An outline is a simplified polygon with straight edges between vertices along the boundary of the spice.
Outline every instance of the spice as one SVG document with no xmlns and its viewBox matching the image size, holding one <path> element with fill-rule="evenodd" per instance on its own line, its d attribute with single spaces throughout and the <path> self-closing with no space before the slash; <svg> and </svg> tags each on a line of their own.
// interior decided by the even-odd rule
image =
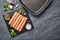
<svg viewBox="0 0 60 40">
<path fill-rule="evenodd" d="M 29 30 L 33 29 L 32 28 L 31 24 L 27 23 L 26 25 L 26 29 Z"/>
<path fill-rule="evenodd" d="M 6 14 L 4 15 L 5 19 L 6 20 L 10 20 L 10 14 Z"/>
</svg>

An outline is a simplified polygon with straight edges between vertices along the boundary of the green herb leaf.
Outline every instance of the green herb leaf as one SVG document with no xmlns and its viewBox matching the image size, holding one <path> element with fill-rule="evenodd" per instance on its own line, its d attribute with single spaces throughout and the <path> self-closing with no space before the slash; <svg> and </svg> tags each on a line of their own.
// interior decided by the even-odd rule
<svg viewBox="0 0 60 40">
<path fill-rule="evenodd" d="M 22 14 L 26 13 L 26 10 L 24 8 L 20 8 L 19 12 Z"/>
<path fill-rule="evenodd" d="M 9 10 L 8 8 L 4 8 L 4 10 L 5 12 Z"/>
<path fill-rule="evenodd" d="M 12 37 L 16 36 L 16 34 L 14 30 L 12 29 L 10 29 L 10 34 Z"/>
<path fill-rule="evenodd" d="M 5 12 L 9 10 L 8 4 L 4 4 L 4 10 Z"/>
</svg>

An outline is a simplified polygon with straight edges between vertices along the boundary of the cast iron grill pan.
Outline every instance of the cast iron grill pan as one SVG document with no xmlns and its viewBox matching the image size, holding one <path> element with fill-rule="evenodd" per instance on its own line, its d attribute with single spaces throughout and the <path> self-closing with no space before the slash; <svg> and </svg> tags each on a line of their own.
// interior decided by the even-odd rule
<svg viewBox="0 0 60 40">
<path fill-rule="evenodd" d="M 39 14 L 50 4 L 51 0 L 19 0 L 23 5 L 23 7 L 25 7 L 32 12 L 34 12 L 31 14 L 35 15 L 38 15 Z"/>
</svg>

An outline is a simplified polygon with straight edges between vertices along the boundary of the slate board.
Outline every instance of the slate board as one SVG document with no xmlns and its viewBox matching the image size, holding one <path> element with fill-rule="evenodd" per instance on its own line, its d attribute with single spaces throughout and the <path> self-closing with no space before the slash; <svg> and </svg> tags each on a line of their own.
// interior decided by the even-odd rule
<svg viewBox="0 0 60 40">
<path fill-rule="evenodd" d="M 23 15 L 23 16 L 28 18 L 27 22 L 24 26 L 25 26 L 21 32 L 19 32 L 13 28 L 11 27 L 10 26 L 8 23 L 10 20 L 9 21 L 5 20 L 4 15 L 3 16 L 4 19 L 8 28 L 8 29 L 10 33 L 10 29 L 14 29 L 17 35 L 16 36 L 20 34 L 22 34 L 26 32 L 30 31 L 35 28 L 33 26 L 33 25 L 28 14 L 27 12 L 26 15 L 20 14 L 22 15 Z M 32 25 L 32 29 L 30 30 L 28 30 L 25 28 L 27 23 L 28 23 Z M 16 10 L 12 12 L 8 13 L 8 15 L 9 13 L 11 17 L 9 18 L 11 19 L 14 13 L 17 12 L 18 12 L 19 8 L 18 10 Z"/>
</svg>

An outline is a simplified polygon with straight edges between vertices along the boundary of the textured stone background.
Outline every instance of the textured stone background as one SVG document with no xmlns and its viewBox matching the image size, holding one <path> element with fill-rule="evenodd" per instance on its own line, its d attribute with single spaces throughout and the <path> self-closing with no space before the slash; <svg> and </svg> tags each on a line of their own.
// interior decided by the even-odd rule
<svg viewBox="0 0 60 40">
<path fill-rule="evenodd" d="M 3 4 L 8 2 L 5 1 L 7 0 L 0 0 L 0 40 L 38 40 L 36 39 L 41 40 L 60 40 L 60 0 L 52 0 L 52 2 L 50 6 L 42 13 L 43 14 L 37 17 L 34 16 L 29 13 L 29 15 L 32 21 L 34 26 L 34 30 L 33 30 L 29 32 L 27 32 L 16 37 L 12 38 L 10 37 L 7 26 L 6 25 L 2 15 L 7 14 L 5 13 L 11 12 L 11 10 L 7 11 L 9 12 L 4 12 L 3 9 Z M 19 9 L 21 6 L 19 8 L 12 10 L 13 11 Z M 18 2 L 20 5 L 19 1 Z"/>
</svg>

